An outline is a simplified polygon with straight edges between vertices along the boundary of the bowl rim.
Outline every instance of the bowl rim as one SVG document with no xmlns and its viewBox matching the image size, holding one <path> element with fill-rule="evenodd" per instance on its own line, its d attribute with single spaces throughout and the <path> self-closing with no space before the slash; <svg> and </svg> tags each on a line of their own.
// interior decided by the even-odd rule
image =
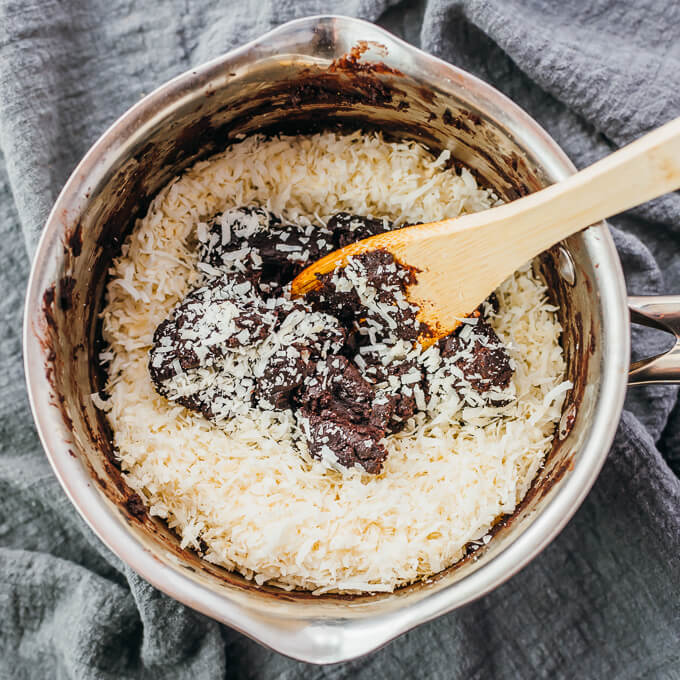
<svg viewBox="0 0 680 680">
<path fill-rule="evenodd" d="M 201 86 L 202 79 L 215 78 L 234 58 L 254 55 L 273 41 L 305 28 L 313 30 L 328 24 L 355 42 L 365 34 L 437 67 L 464 81 L 486 102 L 511 113 L 511 132 L 533 149 L 558 180 L 575 172 L 575 167 L 549 134 L 516 104 L 487 83 L 453 65 L 428 54 L 370 22 L 337 15 L 315 15 L 285 23 L 262 36 L 167 81 L 122 114 L 90 148 L 64 185 L 46 222 L 33 259 L 25 302 L 23 332 L 24 366 L 30 406 L 42 446 L 63 489 L 84 520 L 107 547 L 148 582 L 175 599 L 234 628 L 282 654 L 313 663 L 330 663 L 351 659 L 377 649 L 405 631 L 485 595 L 523 568 L 561 531 L 584 500 L 603 465 L 616 430 L 625 395 L 630 348 L 628 328 L 625 281 L 613 241 L 604 222 L 583 232 L 605 266 L 599 268 L 603 315 L 603 340 L 610 339 L 602 359 L 600 388 L 590 434 L 573 467 L 551 500 L 520 536 L 484 566 L 443 589 L 385 615 L 323 621 L 306 619 L 304 628 L 281 619 L 263 620 L 241 603 L 215 593 L 154 556 L 120 520 L 114 508 L 95 487 L 82 465 L 69 454 L 68 444 L 56 442 L 53 434 L 61 416 L 49 399 L 50 392 L 44 371 L 45 352 L 36 336 L 34 324 L 40 313 L 43 293 L 54 280 L 54 249 L 61 246 L 66 221 L 63 216 L 73 209 L 75 195 L 84 196 L 89 174 L 118 148 L 126 134 L 167 111 L 168 105 Z"/>
</svg>

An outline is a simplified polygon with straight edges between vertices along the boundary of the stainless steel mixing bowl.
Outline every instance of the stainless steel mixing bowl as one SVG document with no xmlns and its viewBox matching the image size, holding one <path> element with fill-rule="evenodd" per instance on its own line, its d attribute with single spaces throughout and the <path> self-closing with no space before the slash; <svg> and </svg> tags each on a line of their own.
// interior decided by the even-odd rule
<svg viewBox="0 0 680 680">
<path fill-rule="evenodd" d="M 519 510 L 496 525 L 492 541 L 433 578 L 389 594 L 355 596 L 318 596 L 258 586 L 180 549 L 178 540 L 164 523 L 147 516 L 127 486 L 116 463 L 106 423 L 89 396 L 103 386 L 98 366 L 98 319 L 109 262 L 155 193 L 179 172 L 244 134 L 341 126 L 383 129 L 389 136 L 416 138 L 436 150 L 447 149 L 508 201 L 563 178 L 575 168 L 544 130 L 508 99 L 476 78 L 412 47 L 371 24 L 343 17 L 317 17 L 294 21 L 164 85 L 128 111 L 99 139 L 70 177 L 47 221 L 33 266 L 26 304 L 24 338 L 27 382 L 37 428 L 50 461 L 70 499 L 95 532 L 121 559 L 165 593 L 285 654 L 310 662 L 336 662 L 367 653 L 407 630 L 484 595 L 521 569 L 551 541 L 575 512 L 595 480 L 612 441 L 628 382 L 629 340 L 628 311 L 620 263 L 605 225 L 594 226 L 545 253 L 535 261 L 559 307 L 569 376 L 573 383 L 551 454 Z M 678 329 L 677 298 L 634 301 L 637 318 Z M 678 347 L 673 353 L 635 366 L 635 381 L 678 378 Z"/>
</svg>

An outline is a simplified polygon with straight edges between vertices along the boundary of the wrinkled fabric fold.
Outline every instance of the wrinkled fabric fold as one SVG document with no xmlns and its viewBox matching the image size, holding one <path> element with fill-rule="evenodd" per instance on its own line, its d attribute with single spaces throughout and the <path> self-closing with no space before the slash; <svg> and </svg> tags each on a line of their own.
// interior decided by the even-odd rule
<svg viewBox="0 0 680 680">
<path fill-rule="evenodd" d="M 163 82 L 290 19 L 317 13 L 342 13 L 379 22 L 425 50 L 474 73 L 512 98 L 540 122 L 580 168 L 680 114 L 680 4 L 656 0 L 606 0 L 551 2 L 547 0 L 344 0 L 278 0 L 129 2 L 125 0 L 0 0 L 0 366 L 0 678 L 531 678 L 680 678 L 680 481 L 680 409 L 675 386 L 631 388 L 610 455 L 591 493 L 561 535 L 524 570 L 484 599 L 414 630 L 365 658 L 330 667 L 311 667 L 283 657 L 157 592 L 110 553 L 77 515 L 52 473 L 35 433 L 25 391 L 21 355 L 21 310 L 30 262 L 48 212 L 70 172 L 97 137 L 126 109 Z M 632 294 L 680 293 L 680 193 L 674 193 L 611 220 L 614 237 Z M 666 349 L 668 338 L 647 329 L 632 329 L 634 356 L 646 356 Z"/>
</svg>

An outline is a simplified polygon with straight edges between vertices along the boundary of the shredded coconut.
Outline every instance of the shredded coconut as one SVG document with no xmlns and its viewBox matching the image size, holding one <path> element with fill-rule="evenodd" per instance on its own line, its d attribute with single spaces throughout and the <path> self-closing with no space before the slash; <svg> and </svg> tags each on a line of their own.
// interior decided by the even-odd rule
<svg viewBox="0 0 680 680">
<path fill-rule="evenodd" d="M 491 192 L 478 188 L 470 172 L 445 170 L 445 153 L 435 160 L 425 148 L 413 142 L 388 143 L 379 135 L 327 133 L 308 136 L 272 138 L 250 137 L 183 173 L 158 194 L 113 264 L 103 319 L 109 400 L 93 395 L 94 404 L 107 410 L 118 455 L 130 486 L 141 495 L 153 515 L 164 518 L 186 547 L 204 550 L 206 559 L 261 583 L 270 582 L 284 588 L 300 587 L 315 591 L 387 591 L 437 572 L 461 558 L 468 542 L 487 542 L 489 529 L 500 515 L 512 512 L 526 493 L 550 446 L 569 384 L 564 378 L 565 364 L 559 341 L 561 330 L 543 284 L 527 267 L 510 278 L 497 291 L 500 309 L 489 321 L 510 353 L 515 371 L 509 390 L 494 406 L 470 388 L 462 396 L 450 387 L 455 373 L 439 375 L 430 395 L 424 395 L 410 372 L 385 390 L 410 387 L 421 411 L 397 434 L 383 440 L 389 454 L 382 473 L 372 477 L 357 469 L 334 472 L 332 452 L 321 462 L 300 451 L 301 427 L 291 412 L 246 411 L 233 413 L 218 425 L 160 396 L 153 388 L 147 367 L 154 329 L 198 281 L 196 243 L 208 238 L 206 221 L 233 206 L 260 205 L 306 227 L 305 234 L 314 239 L 313 222 L 324 224 L 337 212 L 384 216 L 397 225 L 435 220 L 488 208 L 498 201 Z M 440 357 L 431 349 L 418 355 L 435 372 Z M 376 305 L 375 312 L 388 319 L 390 312 Z M 410 356 L 408 347 L 389 350 Z M 224 222 L 222 237 L 234 226 Z"/>
</svg>

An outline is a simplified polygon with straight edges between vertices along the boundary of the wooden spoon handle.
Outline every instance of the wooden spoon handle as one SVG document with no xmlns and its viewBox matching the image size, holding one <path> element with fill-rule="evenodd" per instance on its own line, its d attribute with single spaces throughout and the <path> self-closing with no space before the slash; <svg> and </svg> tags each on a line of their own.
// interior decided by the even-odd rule
<svg viewBox="0 0 680 680">
<path fill-rule="evenodd" d="M 517 249 L 512 266 L 513 270 L 550 246 L 585 227 L 666 193 L 680 188 L 680 117 L 635 141 L 565 180 L 524 198 L 497 208 L 498 213 L 495 222 L 508 220 L 508 236 Z M 449 226 L 457 231 L 456 220 L 450 220 Z"/>
<path fill-rule="evenodd" d="M 301 295 L 318 286 L 317 276 L 344 264 L 350 256 L 382 248 L 393 254 L 398 261 L 418 268 L 417 282 L 408 289 L 408 299 L 420 306 L 419 319 L 430 327 L 432 334 L 421 342 L 426 344 L 452 331 L 458 324 L 460 318 L 470 314 L 481 301 L 515 271 L 542 251 L 587 226 L 680 187 L 680 117 L 563 181 L 513 202 L 478 213 L 383 233 L 349 245 L 324 257 L 298 275 L 292 284 L 292 295 Z"/>
</svg>

